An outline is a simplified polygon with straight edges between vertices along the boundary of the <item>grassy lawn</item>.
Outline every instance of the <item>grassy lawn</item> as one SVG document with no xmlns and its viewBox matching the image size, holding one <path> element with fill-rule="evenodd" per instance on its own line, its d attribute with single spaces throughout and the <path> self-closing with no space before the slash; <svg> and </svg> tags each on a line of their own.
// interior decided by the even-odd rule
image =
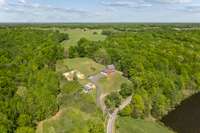
<svg viewBox="0 0 200 133">
<path fill-rule="evenodd" d="M 85 38 L 86 38 L 93 41 L 103 40 L 107 37 L 101 34 L 102 30 L 98 30 L 94 29 L 94 30 L 89 29 L 83 30 L 85 29 L 60 29 L 60 32 L 67 33 L 69 36 L 69 40 L 63 42 L 63 44 L 66 49 L 70 47 L 71 46 L 72 46 L 76 45 L 79 40 L 84 37 Z M 93 34 L 96 32 L 98 34 Z"/>
<path fill-rule="evenodd" d="M 58 98 L 58 102 L 62 105 L 61 108 L 70 107 L 78 109 L 82 111 L 83 112 L 87 113 L 91 115 L 94 115 L 100 111 L 97 107 L 96 104 L 96 94 L 95 90 L 90 92 L 91 93 L 86 94 L 79 90 L 80 91 L 78 91 L 74 93 L 68 94 L 70 93 L 61 93 Z"/>
<path fill-rule="evenodd" d="M 77 84 L 76 86 L 76 82 L 67 82 L 66 80 L 66 87 L 61 88 L 61 92 L 58 97 L 58 101 L 61 105 L 60 110 L 57 114 L 48 119 L 44 120 L 43 122 L 38 125 L 36 133 L 89 133 L 88 129 L 89 127 L 88 120 L 92 121 L 94 120 L 99 122 L 102 123 L 104 122 L 103 117 L 101 111 L 97 108 L 96 103 L 96 95 L 95 91 L 93 91 L 88 94 L 82 93 L 80 90 L 80 86 Z"/>
<path fill-rule="evenodd" d="M 43 121 L 38 125 L 36 133 L 88 133 L 89 126 L 88 121 L 97 121 L 103 124 L 104 120 L 103 115 L 101 111 L 96 105 L 96 91 L 94 90 L 87 94 L 82 92 L 82 86 L 90 81 L 87 78 L 83 80 L 76 81 L 70 82 L 65 79 L 66 78 L 61 78 L 61 92 L 58 96 L 57 101 L 61 106 L 59 112 L 50 118 Z M 56 66 L 56 70 L 60 76 L 65 72 L 72 70 L 78 70 L 87 77 L 99 73 L 105 66 L 102 65 L 95 62 L 91 59 L 87 58 L 76 58 L 72 59 L 66 59 L 58 61 Z M 102 87 L 106 93 L 120 89 L 120 85 L 125 82 L 130 82 L 119 72 L 117 72 L 111 76 L 102 78 L 99 82 Z"/>
<path fill-rule="evenodd" d="M 130 82 L 127 78 L 123 77 L 121 73 L 120 72 L 116 72 L 116 73 L 107 77 L 101 78 L 99 81 L 100 86 L 104 89 L 103 92 L 104 93 L 110 93 L 110 92 L 119 90 L 122 83 L 126 83 Z"/>
<path fill-rule="evenodd" d="M 42 130 L 37 130 L 36 133 L 88 133 L 88 120 L 92 120 L 91 116 L 90 116 L 86 113 L 82 112 L 79 110 L 75 108 L 63 108 L 58 114 L 51 118 L 43 122 L 43 126 Z"/>
<path fill-rule="evenodd" d="M 104 66 L 95 62 L 91 59 L 87 58 L 75 58 L 73 59 L 67 59 L 63 60 L 63 64 L 62 65 L 66 66 L 70 69 L 73 70 L 77 70 L 79 71 L 86 76 L 89 76 L 94 75 L 100 72 L 104 67 Z"/>
<path fill-rule="evenodd" d="M 50 118 L 43 121 L 38 125 L 36 133 L 89 133 L 88 129 L 89 129 L 88 125 L 89 127 L 88 121 L 96 121 L 104 124 L 103 115 L 101 111 L 96 105 L 96 90 L 94 90 L 87 94 L 83 93 L 82 90 L 83 89 L 81 85 L 88 83 L 89 81 L 87 78 L 83 80 L 76 81 L 70 82 L 65 79 L 66 78 L 61 78 L 61 91 L 57 98 L 57 102 L 61 105 L 58 113 Z M 91 75 L 93 75 L 100 72 L 104 67 L 104 66 L 96 63 L 92 60 L 87 58 L 76 58 L 72 59 L 67 59 L 58 61 L 56 66 L 56 70 L 60 76 L 63 73 L 72 70 L 77 70 L 79 71 L 87 77 Z"/>
<path fill-rule="evenodd" d="M 117 132 L 115 133 L 174 133 L 165 127 L 163 126 L 161 126 L 161 125 L 157 123 L 151 122 L 146 121 L 137 119 L 137 120 L 130 117 L 119 117 L 117 123 Z"/>
</svg>

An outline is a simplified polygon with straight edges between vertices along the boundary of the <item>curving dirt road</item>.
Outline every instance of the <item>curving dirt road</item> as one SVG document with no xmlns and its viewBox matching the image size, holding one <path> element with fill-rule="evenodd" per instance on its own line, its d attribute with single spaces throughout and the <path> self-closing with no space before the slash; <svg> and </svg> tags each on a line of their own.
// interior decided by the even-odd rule
<svg viewBox="0 0 200 133">
<path fill-rule="evenodd" d="M 109 117 L 107 125 L 107 133 L 115 133 L 115 123 L 117 116 L 118 112 L 124 108 L 129 104 L 131 103 L 132 96 L 131 96 L 127 98 L 126 98 L 118 108 L 116 108 L 112 114 L 109 114 Z"/>
<path fill-rule="evenodd" d="M 92 76 L 89 77 L 89 80 L 93 83 L 95 84 L 96 88 L 96 102 L 98 107 L 100 107 L 103 113 L 106 113 L 106 107 L 104 103 L 104 99 L 107 94 L 102 94 L 102 87 L 101 87 L 99 83 L 98 85 L 98 80 L 102 78 L 103 77 L 105 76 L 103 75 L 99 73 L 99 74 Z"/>
</svg>

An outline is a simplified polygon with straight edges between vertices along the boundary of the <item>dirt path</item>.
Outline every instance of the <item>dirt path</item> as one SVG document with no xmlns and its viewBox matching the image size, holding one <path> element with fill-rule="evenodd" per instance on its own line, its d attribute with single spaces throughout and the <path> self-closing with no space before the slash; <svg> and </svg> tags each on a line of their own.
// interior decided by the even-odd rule
<svg viewBox="0 0 200 133">
<path fill-rule="evenodd" d="M 36 133 L 43 133 L 43 121 L 39 122 L 36 129 Z"/>
<path fill-rule="evenodd" d="M 105 113 L 106 109 L 106 107 L 104 103 L 104 99 L 107 94 L 102 94 L 102 87 L 101 87 L 99 83 L 98 85 L 98 80 L 103 77 L 105 77 L 101 74 L 99 74 L 89 77 L 89 80 L 93 83 L 95 84 L 96 88 L 96 100 L 97 106 L 101 108 L 102 112 Z"/>
<path fill-rule="evenodd" d="M 107 133 L 115 133 L 115 123 L 117 116 L 118 112 L 124 108 L 129 104 L 130 104 L 132 97 L 131 95 L 130 97 L 126 98 L 118 108 L 116 108 L 112 114 L 109 114 L 109 118 L 107 124 Z"/>
<path fill-rule="evenodd" d="M 101 94 L 100 97 L 100 105 L 102 110 L 104 114 L 108 111 L 106 111 L 106 106 L 104 100 L 104 98 L 109 94 L 107 93 L 103 94 Z"/>
</svg>

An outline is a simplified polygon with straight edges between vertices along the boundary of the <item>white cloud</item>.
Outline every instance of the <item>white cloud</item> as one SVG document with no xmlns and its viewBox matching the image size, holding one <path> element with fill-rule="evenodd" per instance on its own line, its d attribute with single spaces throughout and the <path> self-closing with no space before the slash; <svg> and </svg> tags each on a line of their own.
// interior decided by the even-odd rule
<svg viewBox="0 0 200 133">
<path fill-rule="evenodd" d="M 128 8 L 126 7 L 133 8 L 148 7 L 152 6 L 151 3 L 140 0 L 117 0 L 113 1 L 102 1 L 102 5 L 112 7 L 123 7 Z"/>
<path fill-rule="evenodd" d="M 0 8 L 0 14 L 1 12 L 1 11 L 7 14 L 12 16 L 11 18 L 18 20 L 23 22 L 27 20 L 32 22 L 41 21 L 43 22 L 48 21 L 62 21 L 61 17 L 62 18 L 65 19 L 69 19 L 68 21 L 77 19 L 81 19 L 79 18 L 82 17 L 88 18 L 90 14 L 87 10 L 76 9 L 72 8 L 65 8 L 54 6 L 47 5 L 43 5 L 38 3 L 25 3 L 17 1 L 17 2 L 14 3 L 8 2 L 6 8 Z M 17 15 L 19 19 L 16 18 Z M 27 17 L 24 17 L 25 16 Z"/>
<path fill-rule="evenodd" d="M 179 4 L 192 3 L 193 0 L 102 0 L 102 4 L 106 6 L 115 7 L 149 7 L 155 4 Z"/>
<path fill-rule="evenodd" d="M 6 1 L 7 0 L 0 0 L 0 7 L 4 5 L 5 5 Z"/>
<path fill-rule="evenodd" d="M 92 8 L 85 8 L 84 5 L 81 9 L 79 6 L 72 8 L 66 4 L 66 6 L 59 6 L 52 3 L 48 1 L 43 2 L 36 0 L 0 0 L 0 22 L 3 21 L 39 22 L 88 22 L 92 21 L 103 22 L 108 22 L 131 21 L 135 21 L 139 22 L 148 21 L 166 21 L 191 20 L 200 21 L 199 16 L 200 10 L 200 6 L 197 6 L 198 0 L 99 0 L 101 3 L 101 5 L 94 5 L 90 4 Z M 182 14 L 182 18 L 178 19 Z M 95 6 L 98 7 L 94 9 Z"/>
<path fill-rule="evenodd" d="M 144 1 L 155 2 L 164 3 L 169 4 L 173 4 L 178 3 L 180 4 L 185 3 L 189 3 L 193 1 L 191 0 L 146 0 Z"/>
<path fill-rule="evenodd" d="M 23 4 L 27 3 L 27 0 L 18 0 L 18 2 L 23 3 Z"/>
<path fill-rule="evenodd" d="M 184 6 L 184 10 L 188 12 L 196 13 L 200 13 L 200 5 L 190 5 L 185 7 Z"/>
</svg>

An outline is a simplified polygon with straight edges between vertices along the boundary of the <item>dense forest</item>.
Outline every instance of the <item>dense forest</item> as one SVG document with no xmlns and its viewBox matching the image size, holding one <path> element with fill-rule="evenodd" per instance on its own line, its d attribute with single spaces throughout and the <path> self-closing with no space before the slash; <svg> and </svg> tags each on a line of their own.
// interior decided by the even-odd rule
<svg viewBox="0 0 200 133">
<path fill-rule="evenodd" d="M 114 32 L 108 35 L 107 39 L 104 41 L 94 42 L 83 38 L 79 41 L 77 46 L 70 47 L 69 52 L 69 58 L 78 57 L 88 57 L 92 58 L 97 62 L 103 64 L 115 64 L 118 70 L 122 71 L 124 75 L 132 81 L 132 85 L 123 85 L 120 93 L 124 97 L 132 94 L 129 94 L 133 92 L 132 103 L 119 114 L 124 115 L 130 115 L 135 118 L 143 118 L 152 116 L 155 118 L 159 119 L 183 100 L 187 96 L 199 91 L 200 89 L 200 38 L 199 40 L 200 30 L 187 30 L 173 29 L 173 27 L 168 26 L 164 26 L 158 29 L 134 31 L 135 30 L 124 32 Z M 113 98 L 115 105 L 119 104 L 120 96 L 119 94 L 113 93 L 105 102 L 110 103 Z"/>
<path fill-rule="evenodd" d="M 58 76 L 55 72 L 55 64 L 57 60 L 63 58 L 63 49 L 59 43 L 69 38 L 66 34 L 61 34 L 58 32 L 35 30 L 20 28 L 12 27 L 14 28 L 1 28 L 0 31 L 0 133 L 34 133 L 36 124 L 40 121 L 52 115 L 59 110 L 59 106 L 56 101 L 56 97 L 59 92 L 59 80 Z"/>
</svg>

